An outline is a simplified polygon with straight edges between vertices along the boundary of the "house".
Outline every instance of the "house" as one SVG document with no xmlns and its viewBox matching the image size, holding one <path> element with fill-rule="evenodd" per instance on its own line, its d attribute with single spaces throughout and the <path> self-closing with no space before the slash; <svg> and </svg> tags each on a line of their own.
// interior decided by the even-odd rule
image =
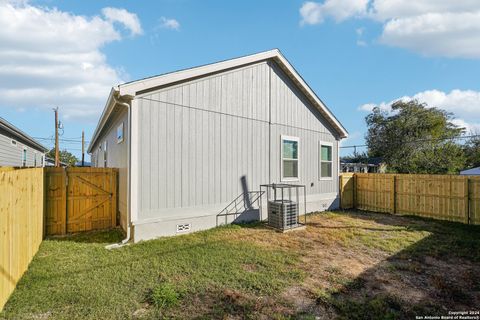
<svg viewBox="0 0 480 320">
<path fill-rule="evenodd" d="M 4 119 L 0 117 L 0 166 L 23 167 L 43 167 L 44 165 L 45 154 L 48 150 L 46 148 L 31 137 Z"/>
<path fill-rule="evenodd" d="M 480 167 L 475 167 L 477 168 L 473 168 L 460 171 L 460 175 L 480 175 Z"/>
<path fill-rule="evenodd" d="M 45 158 L 45 167 L 55 167 L 55 159 L 47 156 Z M 68 167 L 68 164 L 64 162 L 60 161 L 59 162 L 59 166 L 62 167 Z"/>
<path fill-rule="evenodd" d="M 338 179 L 339 141 L 347 136 L 347 131 L 277 49 L 247 56 L 125 83 L 112 88 L 88 149 L 93 167 L 119 167 L 119 207 L 121 225 L 135 241 L 210 228 L 217 224 L 216 216 L 235 199 L 251 191 L 258 191 L 260 184 L 285 182 L 306 185 L 306 211 L 325 210 L 339 206 Z"/>
<path fill-rule="evenodd" d="M 358 161 L 358 159 L 340 159 L 340 172 L 344 172 L 367 173 L 386 173 L 386 165 L 383 161 L 383 159 L 379 157 L 370 158 L 365 161 Z"/>
</svg>

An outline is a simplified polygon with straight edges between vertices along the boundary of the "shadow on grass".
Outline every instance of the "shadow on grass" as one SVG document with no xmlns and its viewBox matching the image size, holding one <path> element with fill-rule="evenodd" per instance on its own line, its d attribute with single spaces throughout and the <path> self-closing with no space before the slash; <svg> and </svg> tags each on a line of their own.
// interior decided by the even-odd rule
<svg viewBox="0 0 480 320">
<path fill-rule="evenodd" d="M 413 319 L 417 316 L 432 315 L 436 316 L 447 315 L 449 311 L 477 310 L 480 303 L 480 227 L 415 217 L 394 216 L 386 214 L 355 212 L 343 212 L 342 214 L 358 219 L 372 221 L 385 227 L 365 229 L 376 231 L 405 229 L 425 232 L 425 237 L 362 273 L 353 280 L 341 286 L 335 290 L 319 292 L 316 299 L 317 305 L 327 309 L 333 309 L 340 319 Z"/>
<path fill-rule="evenodd" d="M 116 228 L 116 229 L 92 231 L 80 233 L 65 235 L 67 236 L 51 236 L 46 238 L 46 240 L 53 241 L 64 241 L 81 243 L 104 244 L 108 244 L 120 242 L 124 238 L 124 234 L 120 229 Z"/>
</svg>

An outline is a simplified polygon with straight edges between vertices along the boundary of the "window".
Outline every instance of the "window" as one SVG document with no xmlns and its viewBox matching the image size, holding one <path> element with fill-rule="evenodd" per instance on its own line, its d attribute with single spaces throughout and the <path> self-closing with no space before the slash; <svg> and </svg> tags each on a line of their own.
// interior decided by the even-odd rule
<svg viewBox="0 0 480 320">
<path fill-rule="evenodd" d="M 333 168 L 332 155 L 332 144 L 330 143 L 321 142 L 320 145 L 320 179 L 332 179 Z"/>
<path fill-rule="evenodd" d="M 281 163 L 282 181 L 295 181 L 299 179 L 298 170 L 298 139 L 299 138 L 295 137 L 281 136 L 281 153 L 282 159 Z"/>
<path fill-rule="evenodd" d="M 123 121 L 117 128 L 117 142 L 118 144 L 122 142 L 123 142 L 124 138 L 124 126 Z"/>
<path fill-rule="evenodd" d="M 17 141 L 12 139 L 11 141 L 11 145 L 16 147 L 17 145 Z"/>
<path fill-rule="evenodd" d="M 27 157 L 27 150 L 25 149 L 23 149 L 23 153 L 22 164 L 23 167 L 26 167 Z"/>
<path fill-rule="evenodd" d="M 37 167 L 37 152 L 35 152 L 34 155 L 34 167 Z"/>
<path fill-rule="evenodd" d="M 104 166 L 106 169 L 107 165 L 107 141 L 104 141 Z"/>
</svg>

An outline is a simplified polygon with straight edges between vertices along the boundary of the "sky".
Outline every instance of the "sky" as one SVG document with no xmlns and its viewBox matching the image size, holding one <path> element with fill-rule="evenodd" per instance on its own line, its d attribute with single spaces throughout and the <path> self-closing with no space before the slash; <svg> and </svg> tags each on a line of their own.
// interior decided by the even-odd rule
<svg viewBox="0 0 480 320">
<path fill-rule="evenodd" d="M 349 138 L 341 142 L 343 146 L 363 145 L 366 128 L 364 118 L 375 105 L 388 110 L 391 101 L 414 98 L 431 106 L 442 108 L 454 114 L 454 122 L 472 131 L 480 130 L 480 0 L 420 0 L 414 1 L 392 0 L 334 0 L 316 1 L 278 0 L 234 1 L 192 0 L 110 1 L 0 0 L 0 115 L 48 147 L 53 146 L 54 120 L 53 107 L 58 107 L 63 125 L 61 147 L 79 156 L 81 131 L 85 129 L 86 141 L 90 140 L 112 86 L 128 81 L 276 48 L 281 51 L 349 132 Z M 351 153 L 353 149 L 343 148 L 342 155 Z"/>
</svg>

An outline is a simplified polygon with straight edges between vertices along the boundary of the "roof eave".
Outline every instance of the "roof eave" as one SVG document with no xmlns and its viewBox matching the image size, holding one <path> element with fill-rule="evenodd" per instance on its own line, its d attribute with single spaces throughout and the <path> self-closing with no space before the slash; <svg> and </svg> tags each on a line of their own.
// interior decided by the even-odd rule
<svg viewBox="0 0 480 320">
<path fill-rule="evenodd" d="M 95 145 L 97 138 L 98 140 L 99 135 L 108 119 L 113 109 L 115 103 L 115 99 L 114 98 L 116 94 L 117 96 L 119 91 L 118 87 L 112 87 L 108 98 L 105 106 L 91 140 L 87 149 L 87 153 L 92 153 L 93 147 Z"/>
<path fill-rule="evenodd" d="M 27 134 L 4 119 L 0 118 L 0 124 L 2 124 L 4 128 L 12 134 L 21 138 L 25 141 L 26 141 L 32 145 L 38 150 L 40 150 L 47 153 L 48 149 L 47 148 L 38 142 Z"/>
</svg>

